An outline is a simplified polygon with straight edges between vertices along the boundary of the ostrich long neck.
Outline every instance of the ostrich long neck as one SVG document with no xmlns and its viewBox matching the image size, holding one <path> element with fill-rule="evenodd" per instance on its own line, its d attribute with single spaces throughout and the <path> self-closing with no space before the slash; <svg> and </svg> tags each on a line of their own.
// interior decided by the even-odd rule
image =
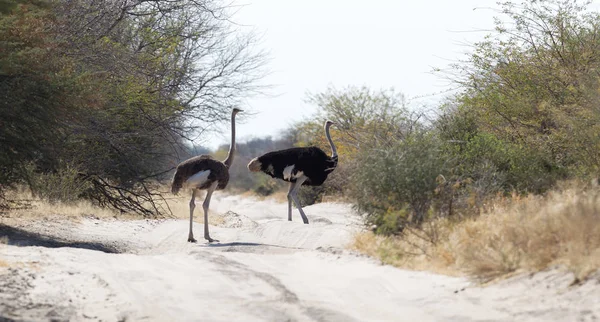
<svg viewBox="0 0 600 322">
<path fill-rule="evenodd" d="M 330 132 L 329 129 L 331 124 L 327 124 L 325 128 L 326 134 L 326 136 L 328 140 L 331 147 L 332 153 L 332 158 L 337 156 L 337 151 L 335 146 L 331 138 Z"/>
<path fill-rule="evenodd" d="M 235 112 L 233 112 L 231 118 L 231 143 L 229 151 L 227 157 L 224 161 L 224 164 L 229 168 L 233 161 L 236 148 L 235 143 Z"/>
</svg>

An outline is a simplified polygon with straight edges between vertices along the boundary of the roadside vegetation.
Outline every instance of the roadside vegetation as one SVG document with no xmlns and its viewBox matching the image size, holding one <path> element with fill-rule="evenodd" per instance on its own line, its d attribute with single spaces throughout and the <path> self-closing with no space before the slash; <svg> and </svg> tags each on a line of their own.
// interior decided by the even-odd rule
<svg viewBox="0 0 600 322">
<path fill-rule="evenodd" d="M 412 107 L 400 93 L 353 87 L 329 90 L 308 99 L 321 108 L 315 119 L 298 125 L 303 136 L 297 144 L 317 144 L 326 148 L 321 128 L 322 119 L 332 119 L 340 124 L 334 134 L 340 153 L 340 166 L 319 193 L 334 191 L 348 198 L 365 217 L 366 224 L 372 232 L 357 237 L 354 248 L 379 257 L 384 262 L 400 266 L 466 274 L 485 280 L 524 270 L 541 270 L 556 265 L 567 267 L 581 279 L 600 268 L 600 203 L 597 183 L 600 157 L 600 14 L 587 10 L 588 3 L 574 0 L 551 0 L 501 3 L 495 31 L 473 46 L 472 54 L 456 64 L 435 70 L 438 75 L 451 81 L 458 90 L 440 106 L 426 109 Z"/>
<path fill-rule="evenodd" d="M 597 188 L 576 186 L 567 188 L 556 188 L 543 195 L 514 196 L 500 197 L 489 201 L 489 208 L 479 215 L 461 219 L 439 218 L 429 221 L 421 226 L 407 228 L 401 236 L 388 236 L 367 232 L 357 236 L 351 248 L 380 259 L 383 263 L 412 269 L 437 271 L 445 274 L 458 275 L 466 274 L 482 281 L 486 281 L 516 273 L 537 271 L 555 267 L 568 269 L 580 281 L 600 269 L 600 224 L 600 193 Z"/>
</svg>

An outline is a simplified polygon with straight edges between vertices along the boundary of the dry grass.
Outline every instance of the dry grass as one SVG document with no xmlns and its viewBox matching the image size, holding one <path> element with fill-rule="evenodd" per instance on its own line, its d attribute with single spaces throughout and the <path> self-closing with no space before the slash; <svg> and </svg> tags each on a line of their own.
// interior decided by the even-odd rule
<svg viewBox="0 0 600 322">
<path fill-rule="evenodd" d="M 459 275 L 463 274 L 454 266 L 454 257 L 451 251 L 447 250 L 443 242 L 449 238 L 448 234 L 451 230 L 449 221 L 444 220 L 433 223 L 421 230 L 414 230 L 406 231 L 404 237 L 386 237 L 375 234 L 371 232 L 363 232 L 356 235 L 350 248 L 374 257 L 380 259 L 382 263 L 404 268 L 415 270 L 426 270 L 448 275 Z"/>
<path fill-rule="evenodd" d="M 31 195 L 31 193 L 25 190 L 14 190 L 9 192 L 10 199 L 18 201 L 22 206 L 17 207 L 6 212 L 0 215 L 0 221 L 7 223 L 13 220 L 19 221 L 36 219 L 43 220 L 59 219 L 77 222 L 83 218 L 90 217 L 101 219 L 114 218 L 121 220 L 136 220 L 141 218 L 139 215 L 123 213 L 107 208 L 102 208 L 94 205 L 86 201 L 81 201 L 74 203 L 65 203 L 57 202 L 51 203 Z M 189 195 L 183 194 L 176 196 L 165 194 L 165 201 L 157 201 L 158 206 L 168 206 L 172 213 L 174 218 L 185 219 L 189 218 Z M 202 209 L 201 204 L 204 199 L 204 193 L 199 193 L 196 198 L 196 207 L 194 219 L 195 222 L 203 223 Z M 212 212 L 209 212 L 209 220 L 211 224 L 217 225 L 224 222 L 223 215 Z"/>
<path fill-rule="evenodd" d="M 51 203 L 33 196 L 28 192 L 22 190 L 18 191 L 10 191 L 10 199 L 19 201 L 21 205 L 4 213 L 0 217 L 5 220 L 10 218 L 22 220 L 39 219 L 55 219 L 57 218 L 77 221 L 84 217 L 108 218 L 117 217 L 125 219 L 133 216 L 122 215 L 112 210 L 95 206 L 88 202 L 84 201 L 73 203 L 61 203 L 59 202 Z"/>
<path fill-rule="evenodd" d="M 402 267 L 433 270 L 444 273 L 465 273 L 484 281 L 522 271 L 538 271 L 556 265 L 565 267 L 581 279 L 600 269 L 600 192 L 597 188 L 586 190 L 574 187 L 550 192 L 545 197 L 533 196 L 522 198 L 516 197 L 496 200 L 492 209 L 477 217 L 454 222 L 447 220 L 439 220 L 426 226 L 421 230 L 410 231 L 401 238 L 384 238 L 367 233 L 356 236 L 353 247 L 367 254 L 381 258 L 383 262 Z"/>
</svg>

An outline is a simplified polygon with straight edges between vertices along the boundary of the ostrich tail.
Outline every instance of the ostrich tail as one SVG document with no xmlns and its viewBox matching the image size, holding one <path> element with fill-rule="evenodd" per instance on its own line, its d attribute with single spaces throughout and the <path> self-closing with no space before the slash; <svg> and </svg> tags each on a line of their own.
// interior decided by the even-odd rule
<svg viewBox="0 0 600 322">
<path fill-rule="evenodd" d="M 175 184 L 175 182 L 173 182 L 173 184 L 171 186 L 171 193 L 173 193 L 175 195 L 179 194 L 179 189 L 181 189 L 181 187 Z"/>
<path fill-rule="evenodd" d="M 255 158 L 251 160 L 247 166 L 250 172 L 257 172 L 261 170 L 261 162 L 257 159 L 259 158 Z"/>
<path fill-rule="evenodd" d="M 173 184 L 171 188 L 171 192 L 175 195 L 178 195 L 178 193 L 181 187 L 179 187 L 174 184 Z"/>
<path fill-rule="evenodd" d="M 171 186 L 171 192 L 175 195 L 177 195 L 183 184 L 181 176 L 176 172 L 173 177 L 172 183 Z"/>
</svg>

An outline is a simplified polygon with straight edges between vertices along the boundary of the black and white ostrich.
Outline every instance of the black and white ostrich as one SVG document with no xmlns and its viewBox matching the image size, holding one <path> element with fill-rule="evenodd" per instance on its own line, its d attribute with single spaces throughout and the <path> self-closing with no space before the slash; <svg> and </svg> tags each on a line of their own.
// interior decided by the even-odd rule
<svg viewBox="0 0 600 322">
<path fill-rule="evenodd" d="M 292 200 L 294 201 L 305 224 L 309 223 L 300 203 L 297 196 L 297 192 L 302 185 L 317 186 L 323 184 L 329 174 L 336 168 L 338 161 L 338 157 L 336 148 L 331 138 L 329 131 L 330 126 L 335 123 L 326 120 L 325 127 L 326 136 L 332 149 L 332 156 L 330 157 L 322 150 L 316 146 L 291 148 L 267 153 L 250 161 L 247 168 L 252 172 L 256 172 L 261 171 L 275 178 L 290 182 L 289 190 L 287 195 L 288 201 L 288 220 L 292 221 Z"/>
<path fill-rule="evenodd" d="M 212 194 L 215 190 L 222 190 L 227 186 L 229 179 L 229 169 L 233 161 L 236 148 L 235 143 L 235 115 L 242 110 L 234 108 L 231 115 L 231 145 L 226 159 L 222 162 L 214 159 L 209 155 L 202 155 L 191 158 L 182 162 L 178 165 L 172 181 L 172 193 L 177 194 L 181 188 L 189 188 L 192 192 L 192 197 L 189 204 L 190 210 L 190 218 L 188 242 L 197 242 L 194 238 L 192 229 L 193 219 L 193 213 L 195 206 L 195 198 L 198 190 L 207 190 L 206 196 L 203 204 L 204 216 L 204 238 L 210 242 L 219 241 L 210 237 L 208 225 L 208 212 L 210 201 Z"/>
</svg>

